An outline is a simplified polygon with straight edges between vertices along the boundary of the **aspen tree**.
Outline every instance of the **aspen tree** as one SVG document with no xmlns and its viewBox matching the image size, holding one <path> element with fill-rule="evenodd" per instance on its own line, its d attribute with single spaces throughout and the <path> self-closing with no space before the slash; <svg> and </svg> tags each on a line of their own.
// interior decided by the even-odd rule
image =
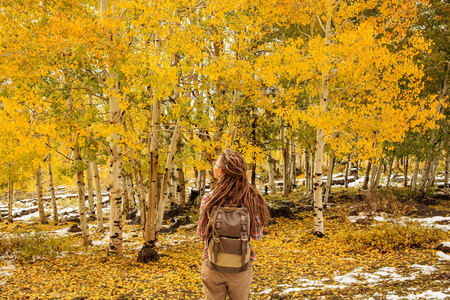
<svg viewBox="0 0 450 300">
<path fill-rule="evenodd" d="M 46 218 L 44 207 L 43 198 L 43 193 L 41 167 L 39 166 L 37 171 L 36 174 L 36 186 L 37 196 L 37 200 L 39 215 L 40 220 L 41 224 L 47 224 L 48 222 Z"/>
<path fill-rule="evenodd" d="M 48 163 L 49 181 L 49 185 L 51 196 L 51 200 L 53 212 L 53 221 L 56 226 L 59 222 L 57 205 L 56 200 L 55 189 L 54 184 L 52 167 L 51 160 L 51 154 L 49 154 L 47 160 L 48 158 Z"/>
<path fill-rule="evenodd" d="M 91 162 L 94 178 L 96 192 L 95 193 L 97 202 L 96 203 L 97 228 L 97 230 L 101 232 L 104 231 L 103 222 L 102 196 L 101 189 L 100 179 L 99 174 L 97 162 L 94 158 Z"/>
</svg>

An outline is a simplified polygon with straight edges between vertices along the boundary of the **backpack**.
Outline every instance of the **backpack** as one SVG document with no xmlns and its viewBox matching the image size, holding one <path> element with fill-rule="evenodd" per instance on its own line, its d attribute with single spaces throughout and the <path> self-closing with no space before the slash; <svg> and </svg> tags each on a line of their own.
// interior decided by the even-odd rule
<svg viewBox="0 0 450 300">
<path fill-rule="evenodd" d="M 249 219 L 249 215 L 247 210 L 244 206 L 230 205 L 224 205 L 214 209 L 213 220 L 213 227 L 211 231 L 211 236 L 208 242 L 208 252 L 209 260 L 208 264 L 211 269 L 224 273 L 233 273 L 242 272 L 246 270 L 250 264 Z"/>
</svg>

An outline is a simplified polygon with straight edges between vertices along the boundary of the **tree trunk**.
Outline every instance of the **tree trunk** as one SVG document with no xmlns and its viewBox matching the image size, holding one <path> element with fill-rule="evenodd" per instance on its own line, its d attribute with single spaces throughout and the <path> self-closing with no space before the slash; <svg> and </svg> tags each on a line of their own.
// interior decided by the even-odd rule
<svg viewBox="0 0 450 300">
<path fill-rule="evenodd" d="M 291 158 L 290 162 L 291 162 L 290 170 L 290 174 L 289 176 L 291 180 L 291 181 L 290 185 L 292 190 L 293 186 L 297 186 L 296 177 L 297 177 L 296 170 L 296 155 L 295 146 L 294 142 L 291 142 Z"/>
<path fill-rule="evenodd" d="M 416 190 L 417 184 L 417 179 L 419 171 L 419 166 L 420 162 L 416 156 L 416 158 L 415 165 L 411 181 L 411 188 L 412 190 Z"/>
<path fill-rule="evenodd" d="M 378 173 L 378 168 L 382 166 L 376 165 L 374 164 L 372 167 L 372 171 L 370 177 L 370 187 L 372 187 L 374 185 L 376 177 L 377 171 Z"/>
<path fill-rule="evenodd" d="M 392 174 L 392 169 L 394 160 L 393 160 L 391 161 L 390 161 L 388 169 L 388 173 L 386 185 L 386 188 L 389 188 L 391 176 Z"/>
<path fill-rule="evenodd" d="M 403 183 L 404 187 L 407 187 L 408 181 L 408 171 L 409 161 L 409 157 L 407 156 L 405 156 L 404 161 L 404 181 Z"/>
<path fill-rule="evenodd" d="M 422 175 L 418 189 L 419 191 L 423 192 L 425 188 L 427 181 L 428 181 L 431 167 L 432 161 L 430 158 L 427 158 L 424 165 L 422 172 Z"/>
<path fill-rule="evenodd" d="M 49 174 L 49 184 L 51 195 L 51 200 L 53 212 L 53 221 L 56 226 L 59 223 L 58 212 L 57 206 L 56 199 L 54 184 L 52 169 L 51 160 L 51 154 L 49 154 L 49 162 L 48 166 Z"/>
<path fill-rule="evenodd" d="M 444 188 L 446 188 L 447 190 L 449 183 L 449 178 L 450 160 L 450 156 L 448 152 L 446 153 L 445 168 L 444 186 Z"/>
<path fill-rule="evenodd" d="M 310 191 L 311 189 L 310 182 L 310 157 L 309 153 L 305 148 L 305 183 L 305 187 L 306 191 Z"/>
<path fill-rule="evenodd" d="M 283 196 L 286 197 L 289 195 L 290 191 L 290 184 L 289 171 L 290 145 L 290 141 L 286 134 L 285 129 L 285 127 L 283 127 L 282 132 L 282 142 L 284 139 L 283 150 L 282 148 L 283 160 Z"/>
<path fill-rule="evenodd" d="M 330 193 L 331 193 L 332 180 L 333 170 L 334 172 L 335 158 L 334 153 L 335 152 L 331 151 L 331 159 L 329 159 L 329 165 L 327 175 L 327 179 L 325 193 L 324 201 L 324 205 L 327 205 L 329 200 Z"/>
<path fill-rule="evenodd" d="M 371 161 L 368 161 L 368 163 L 366 169 L 365 176 L 362 189 L 366 190 L 368 189 L 369 177 L 370 177 L 371 165 L 372 165 Z"/>
<path fill-rule="evenodd" d="M 433 160 L 430 173 L 430 177 L 427 183 L 427 186 L 433 186 L 434 184 L 436 174 L 439 164 L 441 154 L 444 142 L 442 141 L 441 141 L 438 154 L 434 160 Z"/>
<path fill-rule="evenodd" d="M 40 220 L 41 224 L 47 224 L 48 222 L 46 219 L 45 213 L 43 200 L 42 181 L 41 168 L 39 167 L 37 172 L 36 175 L 36 182 L 37 196 L 38 208 Z"/>
<path fill-rule="evenodd" d="M 270 153 L 268 156 L 267 154 L 268 167 L 269 185 L 271 192 L 274 193 L 275 191 L 275 173 L 274 160 L 271 156 Z"/>
<path fill-rule="evenodd" d="M 155 225 L 157 210 L 156 208 L 158 195 L 158 172 L 157 174 L 158 164 L 159 138 L 160 134 L 160 100 L 155 99 L 153 104 L 152 115 L 152 133 L 149 154 L 150 159 L 149 176 L 149 181 L 150 185 L 148 199 L 148 206 L 146 210 L 147 213 L 146 218 L 144 236 L 144 248 L 154 249 L 156 240 L 156 230 Z"/>
<path fill-rule="evenodd" d="M 128 204 L 129 210 L 135 210 L 136 208 L 136 204 L 133 191 L 134 191 L 134 188 L 133 181 L 131 173 L 128 173 L 126 179 L 126 188 L 127 192 Z"/>
<path fill-rule="evenodd" d="M 126 215 L 128 213 L 129 209 L 129 202 L 127 190 L 127 185 L 126 178 L 127 176 L 122 167 L 121 181 L 122 193 L 121 192 L 122 200 L 122 215 Z"/>
<path fill-rule="evenodd" d="M 344 184 L 344 188 L 348 189 L 348 178 L 350 166 L 350 156 L 348 156 L 347 159 L 345 170 Z"/>
<path fill-rule="evenodd" d="M 381 176 L 382 169 L 381 160 L 380 158 L 379 165 L 375 167 L 374 166 L 374 171 L 376 168 L 376 173 L 372 175 L 375 177 L 372 185 L 371 186 L 371 191 L 374 192 L 378 189 L 379 184 Z"/>
<path fill-rule="evenodd" d="M 8 222 L 11 223 L 13 222 L 12 209 L 13 205 L 14 191 L 13 184 L 13 180 L 11 174 L 9 174 L 8 177 Z M 1 215 L 1 211 L 0 214 L 0 220 L 2 219 Z M 11 170 L 11 167 L 10 168 Z"/>
<path fill-rule="evenodd" d="M 185 182 L 185 176 L 183 170 L 183 169 L 178 166 L 177 166 L 176 170 L 177 174 L 177 188 L 178 200 L 180 204 L 180 205 L 184 207 L 186 205 L 186 201 Z"/>
<path fill-rule="evenodd" d="M 86 178 L 87 186 L 88 197 L 89 209 L 89 217 L 93 220 L 96 218 L 95 211 L 94 192 L 93 189 L 93 181 L 92 177 L 91 164 L 89 160 L 87 160 Z"/>
<path fill-rule="evenodd" d="M 168 196 L 168 191 L 169 177 L 173 168 L 173 161 L 177 147 L 177 145 L 180 135 L 180 127 L 178 124 L 175 126 L 174 133 L 172 139 L 167 156 L 166 166 L 161 185 L 160 199 L 158 209 L 157 211 L 158 213 L 156 221 L 156 233 L 160 230 L 162 225 L 164 214 L 164 209 L 167 202 Z"/>
<path fill-rule="evenodd" d="M 101 232 L 104 231 L 103 222 L 102 197 L 100 181 L 97 162 L 96 163 L 95 158 L 91 163 L 93 172 L 96 191 L 95 193 L 97 202 L 96 206 L 97 226 L 97 230 Z"/>
<path fill-rule="evenodd" d="M 89 228 L 87 222 L 86 213 L 86 209 L 85 205 L 86 203 L 85 186 L 83 170 L 81 167 L 82 165 L 82 161 L 78 144 L 77 142 L 74 147 L 74 151 L 76 170 L 77 187 L 78 193 L 79 214 L 80 222 L 80 228 L 81 226 L 83 240 L 85 245 L 91 243 L 89 233 Z"/>
</svg>

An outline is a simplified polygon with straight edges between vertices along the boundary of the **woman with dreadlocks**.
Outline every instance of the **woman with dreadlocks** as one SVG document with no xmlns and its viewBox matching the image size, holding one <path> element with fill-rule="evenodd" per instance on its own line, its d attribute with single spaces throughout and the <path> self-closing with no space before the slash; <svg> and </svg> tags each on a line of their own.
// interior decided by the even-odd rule
<svg viewBox="0 0 450 300">
<path fill-rule="evenodd" d="M 213 192 L 205 195 L 201 202 L 198 229 L 198 235 L 204 243 L 204 251 L 202 257 L 202 261 L 201 278 L 203 283 L 206 300 L 226 299 L 227 295 L 232 300 L 248 299 L 253 273 L 252 262 L 255 261 L 255 253 L 250 243 L 249 246 L 250 250 L 249 261 L 244 270 L 240 270 L 236 273 L 229 273 L 222 270 L 214 269 L 210 261 L 208 247 L 214 231 L 213 219 L 217 216 L 218 207 L 225 205 L 245 207 L 248 212 L 250 236 L 255 240 L 259 240 L 262 236 L 263 231 L 262 227 L 267 225 L 269 220 L 269 213 L 267 205 L 264 199 L 257 189 L 248 182 L 247 175 L 247 164 L 242 154 L 234 150 L 226 149 L 219 157 L 214 166 L 214 176 L 218 181 L 217 185 Z"/>
</svg>

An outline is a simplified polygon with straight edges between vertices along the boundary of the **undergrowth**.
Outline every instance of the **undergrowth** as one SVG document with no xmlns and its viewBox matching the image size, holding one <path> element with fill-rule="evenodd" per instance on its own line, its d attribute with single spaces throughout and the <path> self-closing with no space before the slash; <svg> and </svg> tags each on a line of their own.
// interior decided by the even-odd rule
<svg viewBox="0 0 450 300">
<path fill-rule="evenodd" d="M 395 223 L 389 222 L 385 222 L 361 229 L 354 227 L 350 230 L 346 230 L 338 234 L 337 238 L 348 251 L 357 252 L 364 252 L 368 250 L 377 250 L 381 252 L 386 252 L 394 250 L 399 250 L 409 248 L 435 248 L 441 242 L 447 238 L 447 234 L 441 230 L 424 226 L 418 222 Z"/>
<path fill-rule="evenodd" d="M 75 242 L 72 237 L 64 236 L 49 236 L 37 230 L 32 233 L 26 233 L 18 234 L 12 237 L 5 237 L 0 238 L 0 255 L 9 254 L 15 256 L 15 258 L 21 262 L 26 263 L 33 261 L 39 258 L 54 257 L 64 251 L 69 251 L 74 249 Z"/>
</svg>

